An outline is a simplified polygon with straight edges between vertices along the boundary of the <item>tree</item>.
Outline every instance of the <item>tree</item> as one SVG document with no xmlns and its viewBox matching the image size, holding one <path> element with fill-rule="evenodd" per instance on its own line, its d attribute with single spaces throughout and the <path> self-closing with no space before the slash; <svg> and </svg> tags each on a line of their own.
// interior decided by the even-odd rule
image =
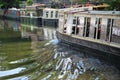
<svg viewBox="0 0 120 80">
<path fill-rule="evenodd" d="M 0 8 L 7 9 L 13 7 L 19 8 L 19 5 L 21 0 L 0 0 Z"/>
<path fill-rule="evenodd" d="M 89 2 L 91 0 L 71 0 L 72 2 L 77 3 L 83 4 Z"/>
<path fill-rule="evenodd" d="M 120 11 L 120 0 L 113 0 L 110 2 L 107 3 L 111 6 L 107 9 L 114 10 Z"/>
<path fill-rule="evenodd" d="M 31 5 L 33 3 L 32 0 L 27 0 L 27 5 Z"/>
<path fill-rule="evenodd" d="M 115 10 L 120 11 L 120 0 L 70 0 L 78 3 L 85 3 L 91 1 L 95 3 L 108 3 L 106 4 L 111 5 L 106 9 L 109 10 Z"/>
</svg>

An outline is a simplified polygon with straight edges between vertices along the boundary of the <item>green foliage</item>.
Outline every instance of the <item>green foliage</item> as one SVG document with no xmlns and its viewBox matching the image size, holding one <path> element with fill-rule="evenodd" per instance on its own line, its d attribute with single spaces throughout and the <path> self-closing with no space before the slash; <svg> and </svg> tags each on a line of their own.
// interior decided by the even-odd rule
<svg viewBox="0 0 120 80">
<path fill-rule="evenodd" d="M 110 5 L 109 10 L 115 10 L 120 11 L 120 0 L 114 0 L 108 3 Z"/>
<path fill-rule="evenodd" d="M 19 8 L 19 3 L 20 5 L 21 0 L 0 0 L 0 8 L 5 8 L 5 9 L 13 7 Z"/>
<path fill-rule="evenodd" d="M 89 2 L 89 0 L 73 0 L 80 3 L 84 3 Z"/>
<path fill-rule="evenodd" d="M 13 6 L 18 8 L 20 3 L 21 3 L 21 0 L 15 0 L 14 4 L 13 5 Z"/>
<path fill-rule="evenodd" d="M 120 11 L 120 0 L 91 0 L 96 3 L 97 3 L 101 2 L 99 3 L 106 3 L 110 5 L 111 6 L 106 9 L 109 10 L 115 10 Z M 85 3 L 91 1 L 89 0 L 70 0 L 71 2 L 76 3 Z"/>
<path fill-rule="evenodd" d="M 27 5 L 31 5 L 33 3 L 32 0 L 27 0 Z"/>
<path fill-rule="evenodd" d="M 108 8 L 105 9 L 109 10 L 117 10 L 118 11 L 119 10 L 120 12 L 120 0 L 97 0 L 94 2 L 99 2 L 106 3 L 110 5 Z"/>
</svg>

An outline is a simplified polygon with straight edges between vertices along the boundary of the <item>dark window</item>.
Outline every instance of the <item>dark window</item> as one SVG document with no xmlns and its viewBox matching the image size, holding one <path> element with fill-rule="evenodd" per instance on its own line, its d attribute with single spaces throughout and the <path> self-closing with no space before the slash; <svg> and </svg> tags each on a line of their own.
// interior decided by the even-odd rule
<svg viewBox="0 0 120 80">
<path fill-rule="evenodd" d="M 53 16 L 53 11 L 51 11 L 51 19 Z"/>
<path fill-rule="evenodd" d="M 57 10 L 55 16 L 57 19 L 58 15 L 58 11 Z"/>
<path fill-rule="evenodd" d="M 73 24 L 76 24 L 76 19 L 73 19 Z"/>
</svg>

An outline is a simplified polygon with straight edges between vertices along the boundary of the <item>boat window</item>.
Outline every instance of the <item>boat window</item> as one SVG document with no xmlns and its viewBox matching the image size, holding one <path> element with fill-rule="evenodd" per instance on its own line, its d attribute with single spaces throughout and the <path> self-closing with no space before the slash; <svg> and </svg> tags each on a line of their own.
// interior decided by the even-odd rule
<svg viewBox="0 0 120 80">
<path fill-rule="evenodd" d="M 76 16 L 74 16 L 74 19 L 76 19 Z"/>
<path fill-rule="evenodd" d="M 97 32 L 98 22 L 98 18 L 96 18 L 95 21 L 94 33 L 94 40 L 96 38 Z"/>
<path fill-rule="evenodd" d="M 110 37 L 112 37 L 111 41 L 116 43 L 120 43 L 120 26 L 119 28 L 120 23 L 120 19 L 111 19 L 113 20 L 113 24 L 111 25 L 113 25 L 112 30 L 112 36 Z"/>
<path fill-rule="evenodd" d="M 77 19 L 77 25 L 80 25 L 80 20 L 78 16 Z"/>
<path fill-rule="evenodd" d="M 58 15 L 58 11 L 57 10 L 55 16 L 57 19 Z"/>
<path fill-rule="evenodd" d="M 33 13 L 33 16 L 36 16 L 36 13 Z"/>
<path fill-rule="evenodd" d="M 98 28 L 97 39 L 100 39 L 101 34 L 100 36 L 101 32 L 101 20 L 103 19 L 99 18 L 98 23 Z"/>
<path fill-rule="evenodd" d="M 46 13 L 46 17 L 48 17 L 48 10 Z"/>
<path fill-rule="evenodd" d="M 53 16 L 53 11 L 51 11 L 51 19 Z"/>
<path fill-rule="evenodd" d="M 110 41 L 109 40 L 110 28 L 111 19 L 109 17 L 107 24 L 107 32 L 106 37 L 106 41 Z"/>
<path fill-rule="evenodd" d="M 75 34 L 75 26 L 72 26 L 72 34 Z"/>
<path fill-rule="evenodd" d="M 86 26 L 83 26 L 83 35 L 85 38 L 86 34 Z M 84 17 L 84 25 L 86 25 L 86 21 L 87 17 Z"/>
<path fill-rule="evenodd" d="M 88 16 L 87 21 L 86 32 L 86 37 L 89 37 L 89 33 L 90 27 L 90 22 L 91 18 L 89 17 Z"/>
<path fill-rule="evenodd" d="M 39 16 L 43 16 L 43 9 L 40 9 L 39 12 Z"/>
<path fill-rule="evenodd" d="M 73 24 L 76 24 L 76 21 L 78 20 L 74 19 L 73 20 Z"/>
</svg>

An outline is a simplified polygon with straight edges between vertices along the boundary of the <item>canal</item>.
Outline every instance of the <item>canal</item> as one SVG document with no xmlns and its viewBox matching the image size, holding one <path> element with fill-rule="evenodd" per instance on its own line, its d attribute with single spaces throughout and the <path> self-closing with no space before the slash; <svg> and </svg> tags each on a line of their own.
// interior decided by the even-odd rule
<svg viewBox="0 0 120 80">
<path fill-rule="evenodd" d="M 49 80 L 120 80 L 120 73 L 118 69 L 111 63 L 107 63 L 106 61 L 98 59 L 99 58 L 94 57 L 89 53 L 85 53 L 72 48 L 72 47 L 66 44 L 64 44 L 57 40 L 55 30 L 58 28 L 52 27 L 38 27 L 37 25 L 33 24 L 20 23 L 19 21 L 1 20 L 0 21 L 0 80 Z"/>
</svg>

